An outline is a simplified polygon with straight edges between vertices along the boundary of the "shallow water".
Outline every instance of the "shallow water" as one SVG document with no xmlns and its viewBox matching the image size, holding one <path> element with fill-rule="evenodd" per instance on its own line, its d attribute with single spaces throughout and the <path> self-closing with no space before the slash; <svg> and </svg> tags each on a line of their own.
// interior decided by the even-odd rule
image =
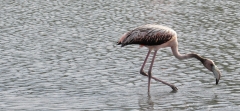
<svg viewBox="0 0 240 111">
<path fill-rule="evenodd" d="M 30 0 L 20 1 L 11 0 L 0 2 L 0 48 L 1 52 L 0 67 L 0 106 L 1 110 L 68 110 L 72 111 L 85 110 L 197 110 L 237 110 L 240 106 L 240 62 L 239 42 L 240 28 L 240 1 L 236 0 L 225 1 L 215 0 L 192 0 L 188 1 L 160 0 L 144 0 L 140 1 L 136 0 L 129 1 L 123 0 L 116 0 L 106 1 L 102 0 L 60 1 L 51 1 L 47 0 L 35 1 Z M 138 73 L 147 53 L 147 48 L 140 48 L 136 45 L 128 46 L 122 48 L 115 44 L 122 34 L 131 29 L 144 24 L 160 24 L 168 26 L 172 28 L 178 33 L 179 49 L 180 53 L 186 53 L 193 52 L 208 58 L 214 60 L 221 71 L 222 75 L 219 85 L 215 85 L 215 81 L 211 72 L 204 68 L 199 61 L 192 59 L 180 61 L 173 57 L 170 48 L 161 49 L 158 53 L 152 70 L 153 75 L 177 86 L 179 90 L 175 93 L 171 92 L 171 88 L 152 80 L 150 96 L 147 92 L 147 78 Z"/>
</svg>

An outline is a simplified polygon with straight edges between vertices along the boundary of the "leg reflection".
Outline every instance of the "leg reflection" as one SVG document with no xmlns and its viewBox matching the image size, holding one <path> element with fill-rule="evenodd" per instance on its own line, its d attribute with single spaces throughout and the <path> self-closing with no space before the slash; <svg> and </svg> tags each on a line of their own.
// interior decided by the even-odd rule
<svg viewBox="0 0 240 111">
<path fill-rule="evenodd" d="M 153 110 L 154 108 L 154 102 L 152 101 L 150 93 L 148 93 L 148 96 L 144 95 L 141 96 L 143 97 L 140 97 L 138 103 L 141 111 L 142 110 Z"/>
</svg>

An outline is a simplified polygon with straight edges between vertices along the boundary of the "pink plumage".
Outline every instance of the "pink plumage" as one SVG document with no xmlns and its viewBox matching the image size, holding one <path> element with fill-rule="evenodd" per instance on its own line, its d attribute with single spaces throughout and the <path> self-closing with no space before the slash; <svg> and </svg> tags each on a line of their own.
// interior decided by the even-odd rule
<svg viewBox="0 0 240 111">
<path fill-rule="evenodd" d="M 148 24 L 150 25 L 146 25 L 138 27 L 126 33 L 119 39 L 118 44 L 122 46 L 123 47 L 127 45 L 134 44 L 139 44 L 140 46 L 144 46 L 148 48 L 149 50 L 142 66 L 139 73 L 145 76 L 148 76 L 148 92 L 150 92 L 150 84 L 151 78 L 153 79 L 169 86 L 174 90 L 172 91 L 176 91 L 179 89 L 173 85 L 156 78 L 152 76 L 151 71 L 152 73 L 152 68 L 155 57 L 157 53 L 157 52 L 160 48 L 171 47 L 173 54 L 177 59 L 181 60 L 191 58 L 195 58 L 201 62 L 208 70 L 214 73 L 214 77 L 216 78 L 216 85 L 219 82 L 221 75 L 220 71 L 217 68 L 212 60 L 208 59 L 202 57 L 197 54 L 192 53 L 188 54 L 183 54 L 183 55 L 178 52 L 178 48 L 177 33 L 173 30 L 172 29 L 165 26 L 159 25 L 152 25 Z M 155 51 L 147 74 L 143 70 L 147 60 L 152 50 L 154 50 Z"/>
<path fill-rule="evenodd" d="M 122 36 L 118 42 L 119 45 L 120 43 L 122 47 L 126 45 L 133 44 L 139 44 L 148 46 L 159 45 L 160 45 L 167 42 L 172 39 L 173 36 L 176 36 L 176 32 L 173 30 L 167 27 L 159 25 L 143 25 L 145 26 L 141 26 L 126 33 Z"/>
</svg>

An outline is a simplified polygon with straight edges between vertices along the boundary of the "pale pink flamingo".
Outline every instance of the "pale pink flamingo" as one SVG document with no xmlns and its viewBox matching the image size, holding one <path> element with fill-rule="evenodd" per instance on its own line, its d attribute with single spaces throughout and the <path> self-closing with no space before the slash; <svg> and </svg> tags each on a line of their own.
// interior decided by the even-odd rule
<svg viewBox="0 0 240 111">
<path fill-rule="evenodd" d="M 151 78 L 153 79 L 169 86 L 174 90 L 172 91 L 176 91 L 179 89 L 173 85 L 156 78 L 152 76 L 151 72 L 152 72 L 153 63 L 157 52 L 160 48 L 171 47 L 173 55 L 178 59 L 181 60 L 191 58 L 195 58 L 201 62 L 209 71 L 213 72 L 213 74 L 216 80 L 216 84 L 218 84 L 219 80 L 220 80 L 221 74 L 219 70 L 212 60 L 204 58 L 198 55 L 193 53 L 187 54 L 180 54 L 178 51 L 178 45 L 177 36 L 176 32 L 172 29 L 165 26 L 159 25 L 149 25 L 151 24 L 147 25 L 141 26 L 130 31 L 126 33 L 122 36 L 118 42 L 118 46 L 120 43 L 122 47 L 131 44 L 139 44 L 140 46 L 144 46 L 148 48 L 149 50 L 146 57 L 140 70 L 140 74 L 145 75 L 143 76 L 148 76 L 148 92 L 150 92 L 150 86 Z M 147 74 L 146 72 L 145 74 L 144 70 L 143 70 L 150 53 L 153 49 L 155 51 Z"/>
</svg>

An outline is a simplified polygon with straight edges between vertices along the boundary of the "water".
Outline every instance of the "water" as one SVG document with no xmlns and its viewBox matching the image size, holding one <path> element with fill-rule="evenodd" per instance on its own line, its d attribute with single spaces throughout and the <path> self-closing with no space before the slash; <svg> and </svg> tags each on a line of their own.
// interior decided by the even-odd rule
<svg viewBox="0 0 240 111">
<path fill-rule="evenodd" d="M 0 51 L 0 72 L 1 76 L 0 81 L 0 106 L 1 110 L 67 110 L 71 111 L 88 110 L 178 110 L 238 110 L 240 107 L 240 69 L 239 37 L 240 33 L 240 4 L 239 0 L 194 0 L 186 1 L 164 0 L 134 0 L 130 1 L 122 0 L 113 0 L 109 1 L 99 0 L 82 0 L 78 1 L 72 0 L 65 1 L 61 0 L 44 0 L 34 1 L 30 0 L 20 1 L 11 0 L 0 2 Z M 158 52 L 153 69 L 153 75 L 177 86 L 179 91 L 175 93 L 171 93 L 171 88 L 155 81 L 152 81 L 150 95 L 147 94 L 147 78 L 139 74 L 139 70 L 147 52 L 147 48 L 140 48 L 136 45 L 123 47 L 117 46 L 116 43 L 122 34 L 131 29 L 144 24 L 160 24 L 168 26 L 172 28 L 178 33 L 179 40 L 179 52 L 184 53 L 194 52 L 203 56 L 214 60 L 221 71 L 222 75 L 219 85 L 215 85 L 215 81 L 211 72 L 204 68 L 199 61 L 192 59 L 180 61 L 173 57 L 169 47 Z"/>
</svg>

